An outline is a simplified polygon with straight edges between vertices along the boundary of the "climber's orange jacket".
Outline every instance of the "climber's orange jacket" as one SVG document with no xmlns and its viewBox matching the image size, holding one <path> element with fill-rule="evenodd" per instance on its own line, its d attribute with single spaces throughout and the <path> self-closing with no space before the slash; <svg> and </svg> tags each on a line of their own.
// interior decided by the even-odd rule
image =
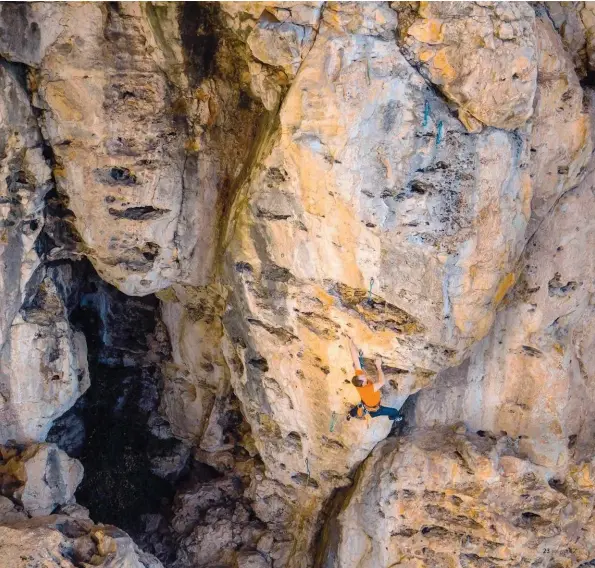
<svg viewBox="0 0 595 568">
<path fill-rule="evenodd" d="M 369 382 L 362 387 L 356 387 L 357 390 L 364 405 L 370 409 L 374 409 L 380 405 L 381 395 L 379 391 L 375 391 L 373 383 Z M 356 372 L 356 375 L 364 374 L 361 372 Z"/>
</svg>

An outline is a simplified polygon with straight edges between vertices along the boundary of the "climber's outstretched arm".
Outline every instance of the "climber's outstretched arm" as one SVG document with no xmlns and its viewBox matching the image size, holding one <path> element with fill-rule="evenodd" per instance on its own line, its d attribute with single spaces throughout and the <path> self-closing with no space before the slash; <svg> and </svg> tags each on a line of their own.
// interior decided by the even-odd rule
<svg viewBox="0 0 595 568">
<path fill-rule="evenodd" d="M 380 390 L 385 383 L 385 377 L 382 368 L 382 361 L 380 357 L 377 357 L 375 361 L 376 365 L 378 380 L 373 384 L 374 391 Z"/>
<path fill-rule="evenodd" d="M 359 357 L 359 352 L 357 347 L 351 337 L 349 339 L 349 346 L 355 370 L 361 370 L 361 367 Z"/>
</svg>

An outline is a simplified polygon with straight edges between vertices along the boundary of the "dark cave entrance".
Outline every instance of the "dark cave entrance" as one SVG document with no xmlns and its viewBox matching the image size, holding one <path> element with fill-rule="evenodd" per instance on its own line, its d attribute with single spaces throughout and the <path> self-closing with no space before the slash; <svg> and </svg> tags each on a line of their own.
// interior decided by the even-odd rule
<svg viewBox="0 0 595 568">
<path fill-rule="evenodd" d="M 186 540 L 197 531 L 197 539 L 213 523 L 231 523 L 235 543 L 255 551 L 256 543 L 252 538 L 267 528 L 253 512 L 250 500 L 242 494 L 250 483 L 252 467 L 263 468 L 258 459 L 240 444 L 235 444 L 232 451 L 226 451 L 223 461 L 203 455 L 195 443 L 174 438 L 169 423 L 158 413 L 164 385 L 162 370 L 171 357 L 169 338 L 160 316 L 160 303 L 154 295 L 135 297 L 125 295 L 99 277 L 90 262 L 82 256 L 79 237 L 72 223 L 72 215 L 61 196 L 54 191 L 47 195 L 46 224 L 36 244 L 38 254 L 44 261 L 37 278 L 32 279 L 29 303 L 40 301 L 37 288 L 43 278 L 51 278 L 66 310 L 71 325 L 85 334 L 91 386 L 71 409 L 55 421 L 46 439 L 81 461 L 84 467 L 84 477 L 76 493 L 77 502 L 88 508 L 92 521 L 113 525 L 126 531 L 141 549 L 155 555 L 166 567 L 192 560 L 194 541 L 187 545 Z M 217 410 L 224 443 L 250 437 L 236 397 L 231 392 L 219 401 Z M 209 496 L 202 505 L 184 506 L 198 492 Z M 228 471 L 230 458 L 241 464 L 240 473 Z M 229 552 L 226 548 L 213 553 L 223 562 Z M 235 520 L 237 509 L 245 516 Z M 184 516 L 184 522 L 175 522 L 178 515 Z"/>
<path fill-rule="evenodd" d="M 47 438 L 81 461 L 85 471 L 83 480 L 76 493 L 77 502 L 88 508 L 94 521 L 119 526 L 141 543 L 147 515 L 160 514 L 167 518 L 175 492 L 174 484 L 185 474 L 188 452 L 181 442 L 170 435 L 167 423 L 159 417 L 158 408 L 162 386 L 161 363 L 169 355 L 167 335 L 158 315 L 159 301 L 152 295 L 141 298 L 127 296 L 99 278 L 87 260 L 74 263 L 73 273 L 77 275 L 77 285 L 71 292 L 67 301 L 71 323 L 84 332 L 87 343 L 91 386 L 73 408 L 55 422 Z"/>
</svg>

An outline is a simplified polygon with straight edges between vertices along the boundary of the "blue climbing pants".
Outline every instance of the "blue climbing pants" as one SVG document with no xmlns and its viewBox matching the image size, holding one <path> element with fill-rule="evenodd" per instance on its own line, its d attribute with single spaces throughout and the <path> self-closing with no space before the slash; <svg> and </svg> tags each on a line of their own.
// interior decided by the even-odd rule
<svg viewBox="0 0 595 568">
<path fill-rule="evenodd" d="M 375 411 L 370 411 L 369 414 L 372 417 L 387 416 L 391 420 L 395 420 L 399 415 L 399 411 L 395 408 L 383 406 L 382 405 Z M 357 406 L 356 406 L 350 410 L 349 414 L 353 417 L 357 417 Z"/>
<path fill-rule="evenodd" d="M 380 406 L 378 410 L 373 412 L 369 412 L 371 417 L 387 416 L 391 420 L 395 420 L 399 415 L 399 411 L 393 407 Z"/>
</svg>

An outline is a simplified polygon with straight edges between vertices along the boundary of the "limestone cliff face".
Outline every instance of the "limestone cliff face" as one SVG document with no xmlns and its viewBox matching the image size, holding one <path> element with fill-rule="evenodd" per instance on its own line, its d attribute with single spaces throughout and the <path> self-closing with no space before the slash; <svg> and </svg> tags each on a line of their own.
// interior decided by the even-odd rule
<svg viewBox="0 0 595 568">
<path fill-rule="evenodd" d="M 517 444 L 510 437 L 497 439 L 466 434 L 454 433 L 452 429 L 420 432 L 399 442 L 390 439 L 378 446 L 363 468 L 346 506 L 335 522 L 334 549 L 329 549 L 325 566 L 363 567 L 401 565 L 406 566 L 536 566 L 542 563 L 565 566 L 588 566 L 594 552 L 593 515 L 593 463 L 587 462 L 573 468 L 567 476 L 552 479 L 548 471 L 519 456 Z"/>
<path fill-rule="evenodd" d="M 520 447 L 534 463 L 550 467 L 555 471 L 567 469 L 571 457 L 580 460 L 592 455 L 593 425 L 589 410 L 592 395 L 593 363 L 591 349 L 593 342 L 592 324 L 593 255 L 583 253 L 592 249 L 595 240 L 593 178 L 591 172 L 580 185 L 562 196 L 530 241 L 521 259 L 523 270 L 521 278 L 498 315 L 491 333 L 474 347 L 469 358 L 459 367 L 445 371 L 434 387 L 420 393 L 415 412 L 418 424 L 449 423 L 463 418 L 474 430 L 504 431 L 519 439 Z"/>
<path fill-rule="evenodd" d="M 593 10 L 585 3 L 429 2 L 67 3 L 0 5 L 2 170 L 0 198 L 0 442 L 54 442 L 86 465 L 80 496 L 101 522 L 122 522 L 144 549 L 173 567 L 436 566 L 573 566 L 595 556 L 588 527 L 593 505 L 589 466 L 595 452 L 592 384 L 595 374 L 593 304 L 594 196 L 592 62 Z M 153 566 L 122 532 L 100 537 L 90 521 L 60 534 L 60 516 L 0 534 L 4 541 L 39 538 L 39 559 L 56 547 L 71 549 L 72 562 L 123 562 L 125 566 Z M 406 405 L 406 438 L 382 442 L 391 427 L 386 419 L 346 422 L 343 417 L 357 398 L 347 337 L 363 348 L 366 369 L 380 355 L 387 379 L 385 404 Z"/>
</svg>

